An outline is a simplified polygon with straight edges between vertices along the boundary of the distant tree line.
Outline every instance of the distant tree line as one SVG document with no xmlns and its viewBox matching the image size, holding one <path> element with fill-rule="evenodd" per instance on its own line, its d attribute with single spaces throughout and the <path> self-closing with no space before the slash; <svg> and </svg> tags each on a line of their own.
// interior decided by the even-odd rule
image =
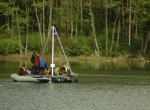
<svg viewBox="0 0 150 110">
<path fill-rule="evenodd" d="M 50 33 L 51 26 L 55 26 L 59 35 L 62 36 L 61 38 L 64 42 L 66 50 L 68 55 L 74 55 L 72 56 L 81 55 L 88 55 L 92 54 L 95 56 L 112 56 L 127 55 L 131 52 L 135 52 L 144 56 L 149 53 L 148 46 L 149 39 L 150 33 L 150 0 L 1 0 L 0 3 L 0 54 L 5 54 L 5 55 L 13 53 L 27 54 L 29 50 L 30 51 L 36 50 L 37 51 L 42 51 L 47 40 L 47 37 Z"/>
</svg>

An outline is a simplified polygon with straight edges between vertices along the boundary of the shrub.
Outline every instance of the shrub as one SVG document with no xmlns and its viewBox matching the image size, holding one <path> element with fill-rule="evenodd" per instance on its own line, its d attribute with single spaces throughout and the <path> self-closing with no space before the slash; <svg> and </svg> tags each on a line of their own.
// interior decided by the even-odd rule
<svg viewBox="0 0 150 110">
<path fill-rule="evenodd" d="M 76 40 L 76 42 L 73 42 L 73 41 L 69 43 L 69 46 L 67 50 L 68 55 L 73 56 L 83 55 L 87 55 L 87 56 L 91 54 L 92 50 L 90 46 L 87 42 L 89 40 L 84 40 L 84 38 L 82 37 L 78 37 Z"/>
<path fill-rule="evenodd" d="M 130 46 L 126 43 L 123 43 L 119 45 L 118 51 L 121 52 L 122 55 L 125 55 L 129 54 L 130 50 Z"/>
<path fill-rule="evenodd" d="M 20 47 L 20 46 L 19 42 L 15 39 L 9 39 L 11 38 L 7 39 L 2 39 L 0 42 L 0 54 L 5 55 L 16 53 L 19 53 Z M 21 47 L 23 49 L 24 49 L 22 45 Z"/>
<path fill-rule="evenodd" d="M 34 51 L 40 51 L 41 49 L 41 45 L 40 38 L 38 34 L 39 33 L 31 33 L 33 34 L 29 34 L 28 45 L 28 49 Z"/>
</svg>

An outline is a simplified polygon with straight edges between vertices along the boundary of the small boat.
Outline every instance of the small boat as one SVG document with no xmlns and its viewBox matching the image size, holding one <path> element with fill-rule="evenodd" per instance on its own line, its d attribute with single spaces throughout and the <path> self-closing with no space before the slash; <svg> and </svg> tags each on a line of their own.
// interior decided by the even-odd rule
<svg viewBox="0 0 150 110">
<path fill-rule="evenodd" d="M 62 73 L 61 75 L 45 76 L 41 75 L 43 76 L 35 75 L 31 75 L 31 71 L 29 70 L 27 70 L 28 75 L 24 76 L 21 76 L 16 73 L 15 73 L 11 75 L 11 79 L 15 82 L 41 82 L 45 83 L 49 82 L 58 83 L 77 83 L 78 81 L 77 77 L 75 76 L 70 75 L 67 73 Z"/>
<path fill-rule="evenodd" d="M 16 73 L 15 73 L 11 75 L 11 79 L 15 82 L 41 82 L 46 83 L 52 80 L 50 79 L 52 78 L 46 78 L 45 76 L 45 78 L 42 76 L 33 76 L 31 75 L 21 76 Z"/>
</svg>

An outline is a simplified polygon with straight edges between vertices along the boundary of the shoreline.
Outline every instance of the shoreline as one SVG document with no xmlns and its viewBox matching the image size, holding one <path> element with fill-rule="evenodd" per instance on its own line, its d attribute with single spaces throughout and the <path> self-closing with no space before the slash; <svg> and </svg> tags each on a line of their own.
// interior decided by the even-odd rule
<svg viewBox="0 0 150 110">
<path fill-rule="evenodd" d="M 132 58 L 118 57 L 101 57 L 87 56 L 79 56 L 73 57 L 67 56 L 67 59 L 70 61 L 85 60 L 95 60 L 93 59 L 99 60 L 112 61 L 116 62 L 114 61 L 121 61 L 136 62 L 150 62 L 150 61 L 149 59 L 141 58 Z M 29 60 L 31 58 L 32 54 L 33 53 L 28 53 L 27 55 L 13 54 L 11 54 L 6 56 L 0 55 L 0 60 L 12 60 L 10 61 L 17 60 Z M 65 59 L 64 55 L 55 55 L 55 60 L 60 60 L 64 59 L 65 61 Z M 44 58 L 51 58 L 51 57 L 50 53 L 49 55 L 45 55 Z"/>
<path fill-rule="evenodd" d="M 0 60 L 27 60 L 25 59 L 29 60 L 31 58 L 32 54 L 23 55 L 17 54 L 11 54 L 6 56 L 0 55 Z M 87 60 L 85 59 L 93 59 L 93 57 L 89 56 L 79 56 L 73 57 L 67 56 L 67 59 L 72 60 L 83 59 Z M 64 55 L 55 55 L 54 58 L 55 56 L 55 60 L 60 60 L 64 59 L 65 61 L 65 59 Z M 49 55 L 44 55 L 44 59 L 51 58 L 51 57 L 50 53 Z"/>
</svg>

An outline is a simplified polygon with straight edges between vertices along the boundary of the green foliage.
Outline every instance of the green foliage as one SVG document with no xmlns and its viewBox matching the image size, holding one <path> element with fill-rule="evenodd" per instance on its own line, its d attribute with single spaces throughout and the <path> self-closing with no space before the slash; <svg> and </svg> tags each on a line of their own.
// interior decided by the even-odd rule
<svg viewBox="0 0 150 110">
<path fill-rule="evenodd" d="M 5 55 L 11 54 L 14 53 L 19 53 L 20 48 L 19 42 L 15 39 L 4 39 L 0 40 L 0 54 Z M 22 50 L 23 48 L 23 46 L 21 46 Z"/>
<path fill-rule="evenodd" d="M 125 43 L 120 43 L 122 44 L 119 44 L 118 50 L 122 55 L 126 55 L 130 52 L 130 48 L 129 44 Z"/>
<path fill-rule="evenodd" d="M 78 37 L 76 40 L 76 42 L 73 42 L 73 41 L 69 43 L 69 46 L 67 50 L 68 55 L 73 56 L 83 55 L 87 55 L 87 56 L 91 54 L 92 50 L 90 46 L 91 45 L 88 45 L 87 39 L 86 41 L 84 37 Z"/>
<path fill-rule="evenodd" d="M 40 38 L 38 33 L 31 33 L 33 34 L 29 34 L 28 45 L 28 49 L 34 51 L 40 51 L 41 49 L 41 45 Z"/>
<path fill-rule="evenodd" d="M 55 2 L 55 5 L 51 6 L 50 0 L 48 1 L 37 0 L 35 4 L 30 0 L 18 0 L 20 1 L 15 0 L 11 1 L 7 0 L 0 0 L 0 16 L 1 20 L 0 25 L 0 37 L 2 40 L 0 41 L 0 54 L 7 54 L 17 52 L 19 51 L 14 50 L 20 48 L 18 46 L 14 48 L 13 46 L 16 45 L 12 40 L 12 36 L 17 36 L 18 32 L 16 23 L 19 23 L 19 27 L 20 31 L 22 45 L 25 47 L 27 31 L 27 25 L 28 27 L 28 32 L 33 34 L 29 34 L 28 45 L 28 50 L 35 51 L 41 51 L 41 43 L 39 33 L 32 33 L 40 31 L 38 26 L 40 25 L 42 35 L 44 31 L 41 26 L 44 26 L 45 30 L 47 36 L 47 31 L 51 31 L 48 29 L 49 23 L 55 26 L 59 34 L 65 36 L 62 41 L 64 47 L 67 48 L 68 55 L 90 55 L 94 48 L 94 38 L 90 37 L 92 32 L 91 17 L 94 17 L 94 26 L 96 33 L 97 37 L 97 41 L 101 55 L 105 56 L 107 52 L 111 56 L 125 55 L 132 52 L 133 53 L 139 51 L 141 45 L 134 43 L 133 39 L 135 38 L 136 32 L 135 28 L 137 27 L 137 35 L 141 38 L 143 35 L 143 33 L 149 33 L 150 27 L 150 16 L 149 11 L 150 5 L 150 0 L 130 0 L 122 2 L 119 0 L 113 0 L 105 2 L 101 2 L 97 0 L 92 1 L 91 7 L 93 16 L 89 12 L 89 5 L 90 1 L 84 0 L 86 1 L 73 0 L 67 1 L 63 1 L 63 0 Z M 40 16 L 40 20 L 40 24 L 38 22 L 36 17 L 35 8 L 36 5 L 37 9 L 37 15 L 42 15 L 43 11 L 42 13 L 41 9 L 44 3 L 45 5 L 45 17 Z M 131 32 L 131 45 L 129 48 L 128 44 L 122 44 L 128 42 L 129 28 L 129 22 L 133 28 Z M 70 35 L 73 30 L 73 35 L 75 35 L 77 29 L 77 33 L 76 42 L 74 41 L 70 42 L 66 42 L 66 39 L 70 39 Z M 118 31 L 117 29 L 120 20 L 120 24 L 121 23 L 118 46 L 116 50 L 117 35 Z M 112 40 L 112 30 L 116 28 L 114 35 L 115 35 L 114 39 L 114 43 L 111 50 L 110 48 Z M 105 26 L 107 17 L 108 18 L 108 38 L 106 43 L 106 28 Z M 55 52 L 61 53 L 59 46 L 55 45 Z M 51 43 L 48 43 L 48 49 L 47 47 L 48 52 L 51 51 Z M 130 10 L 133 16 L 131 18 L 131 23 L 129 19 Z M 108 16 L 107 16 L 103 10 L 108 11 Z M 129 8 L 129 3 L 131 3 L 131 11 Z M 114 27 L 114 23 L 116 19 L 117 21 L 115 27 Z M 6 40 L 7 39 L 3 40 L 5 38 L 11 39 L 10 41 Z M 82 3 L 82 8 L 80 8 L 80 3 Z M 52 10 L 53 14 L 51 16 L 50 13 Z M 52 19 L 48 19 L 50 15 Z M 89 36 L 87 37 L 79 37 L 81 36 Z M 120 7 L 122 5 L 124 10 Z M 148 46 L 146 50 L 149 51 Z M 48 8 L 52 6 L 52 9 Z M 140 38 L 140 44 L 142 40 Z M 106 44 L 108 48 L 106 49 Z M 13 45 L 11 48 L 10 45 Z M 45 22 L 41 22 L 43 20 Z M 149 43 L 148 45 L 150 47 Z"/>
</svg>

